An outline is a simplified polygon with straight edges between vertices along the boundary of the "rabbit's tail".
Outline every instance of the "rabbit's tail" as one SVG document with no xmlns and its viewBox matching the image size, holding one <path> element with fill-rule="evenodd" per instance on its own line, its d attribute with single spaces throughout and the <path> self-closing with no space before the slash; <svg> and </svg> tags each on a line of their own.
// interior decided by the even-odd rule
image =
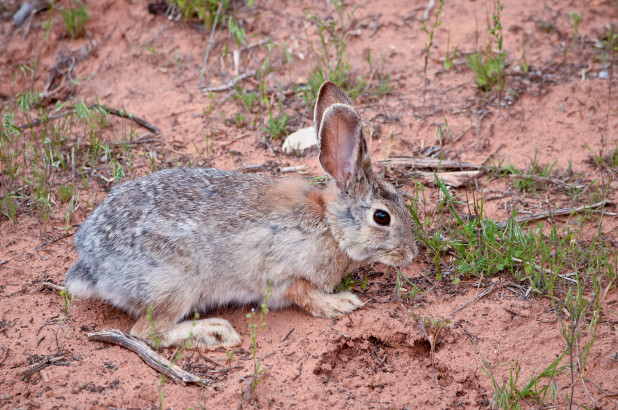
<svg viewBox="0 0 618 410">
<path fill-rule="evenodd" d="M 65 278 L 65 285 L 71 294 L 81 297 L 87 298 L 94 294 L 96 282 L 91 273 L 90 267 L 85 263 L 84 259 L 79 259 L 67 272 Z"/>
</svg>

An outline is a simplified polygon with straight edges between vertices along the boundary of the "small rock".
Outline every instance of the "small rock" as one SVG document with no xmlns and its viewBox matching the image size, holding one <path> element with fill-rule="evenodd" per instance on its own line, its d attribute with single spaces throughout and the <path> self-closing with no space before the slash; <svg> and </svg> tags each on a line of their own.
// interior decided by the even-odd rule
<svg viewBox="0 0 618 410">
<path fill-rule="evenodd" d="M 318 142 L 315 133 L 314 127 L 306 127 L 298 130 L 288 136 L 285 140 L 282 146 L 282 150 L 287 153 L 290 153 L 296 151 L 304 151 L 305 149 L 317 146 Z"/>
<path fill-rule="evenodd" d="M 23 2 L 17 12 L 14 14 L 13 19 L 14 24 L 17 28 L 23 24 L 34 9 L 34 4 L 32 4 L 28 2 Z"/>
<path fill-rule="evenodd" d="M 609 78 L 609 74 L 608 71 L 604 70 L 598 73 L 598 78 L 601 79 L 607 79 Z"/>
</svg>

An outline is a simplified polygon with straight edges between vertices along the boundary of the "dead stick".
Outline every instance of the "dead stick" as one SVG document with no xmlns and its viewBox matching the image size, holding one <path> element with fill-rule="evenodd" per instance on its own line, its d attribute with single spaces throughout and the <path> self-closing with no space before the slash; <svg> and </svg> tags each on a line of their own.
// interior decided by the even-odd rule
<svg viewBox="0 0 618 410">
<path fill-rule="evenodd" d="M 544 270 L 547 274 L 552 275 L 556 275 L 564 279 L 573 283 L 579 283 L 575 280 L 570 278 L 574 273 L 568 275 L 558 274 L 560 273 L 555 273 L 548 269 L 542 268 L 535 263 L 533 262 L 528 262 L 538 270 Z M 519 264 L 523 264 L 525 262 L 522 260 L 511 256 L 511 260 Z"/>
<path fill-rule="evenodd" d="M 152 133 L 157 134 L 159 133 L 159 129 L 156 126 L 152 125 L 145 120 L 139 117 L 137 117 L 132 114 L 128 113 L 123 110 L 121 111 L 108 107 L 104 105 L 97 104 L 93 104 L 88 108 L 93 108 L 98 107 L 103 109 L 113 115 L 115 115 L 123 118 L 127 118 L 131 120 L 152 132 Z"/>
<path fill-rule="evenodd" d="M 33 251 L 35 251 L 39 249 L 47 246 L 54 243 L 67 238 L 74 235 L 74 233 L 70 233 L 61 237 L 48 242 L 46 242 L 34 248 Z"/>
<path fill-rule="evenodd" d="M 479 299 L 485 296 L 490 293 L 493 289 L 495 284 L 493 282 L 489 289 L 486 290 L 468 302 L 456 309 L 448 315 L 446 316 L 448 317 L 453 315 L 457 312 L 463 309 L 470 304 Z"/>
<path fill-rule="evenodd" d="M 588 209 L 589 210 L 595 208 L 603 207 L 607 205 L 612 203 L 612 200 L 606 199 L 600 202 L 588 205 L 585 205 L 578 207 L 563 208 L 552 211 L 547 211 L 537 214 L 515 218 L 517 219 L 514 220 L 518 223 L 534 221 L 557 216 L 568 215 L 575 213 L 581 212 Z M 508 225 L 508 221 L 498 223 L 498 227 L 502 229 Z"/>
<path fill-rule="evenodd" d="M 296 328 L 292 328 L 286 335 L 281 342 L 281 343 L 285 342 L 295 329 Z"/>
<path fill-rule="evenodd" d="M 223 1 L 220 1 L 218 7 L 215 17 L 210 36 L 206 51 L 205 50 L 205 55 L 203 63 L 202 73 L 205 73 L 208 59 L 210 51 L 212 47 L 212 43 L 219 16 L 223 5 Z"/>
<path fill-rule="evenodd" d="M 221 148 L 225 149 L 234 143 L 240 140 L 250 136 L 258 135 L 258 134 L 250 132 L 251 133 L 246 133 L 234 138 L 228 142 L 222 145 Z"/>
<path fill-rule="evenodd" d="M 87 334 L 89 340 L 104 342 L 118 345 L 134 352 L 149 366 L 158 372 L 164 374 L 180 384 L 192 383 L 196 384 L 205 385 L 211 384 L 211 382 L 189 373 L 160 355 L 153 350 L 144 342 L 116 329 L 108 329 L 97 332 Z"/>
<path fill-rule="evenodd" d="M 384 165 L 393 165 L 398 164 L 405 165 L 417 168 L 442 169 L 475 170 L 486 168 L 483 165 L 451 160 L 441 160 L 428 158 L 397 157 L 393 158 L 378 160 L 377 163 Z"/>
<path fill-rule="evenodd" d="M 38 372 L 48 366 L 52 364 L 65 358 L 64 356 L 61 356 L 57 357 L 48 357 L 43 360 L 32 367 L 21 372 L 22 377 L 26 377 Z"/>
<path fill-rule="evenodd" d="M 232 88 L 239 82 L 250 77 L 254 76 L 257 72 L 255 70 L 251 70 L 233 79 L 226 84 L 220 86 L 210 87 L 203 87 L 200 89 L 204 92 L 215 92 L 226 91 Z"/>
<path fill-rule="evenodd" d="M 158 134 L 159 129 L 145 120 L 141 118 L 125 112 L 124 110 L 120 111 L 100 104 L 91 104 L 87 107 L 90 109 L 95 108 L 101 108 L 110 114 L 124 118 L 127 118 L 135 122 L 153 133 Z M 41 125 L 49 121 L 70 115 L 76 112 L 76 110 L 72 109 L 65 112 L 50 116 L 44 121 L 40 119 L 35 119 L 31 122 L 27 124 L 24 124 L 18 127 L 21 130 Z"/>
<path fill-rule="evenodd" d="M 566 189 L 583 189 L 587 187 L 584 185 L 578 185 L 566 183 L 557 179 L 525 174 L 519 175 L 509 175 L 509 178 L 516 179 L 529 179 L 533 180 L 537 182 L 547 183 L 551 183 L 559 186 Z"/>
<path fill-rule="evenodd" d="M 49 282 L 45 281 L 40 284 L 42 288 L 49 288 L 60 292 L 64 290 L 65 288 L 62 286 Z"/>
</svg>

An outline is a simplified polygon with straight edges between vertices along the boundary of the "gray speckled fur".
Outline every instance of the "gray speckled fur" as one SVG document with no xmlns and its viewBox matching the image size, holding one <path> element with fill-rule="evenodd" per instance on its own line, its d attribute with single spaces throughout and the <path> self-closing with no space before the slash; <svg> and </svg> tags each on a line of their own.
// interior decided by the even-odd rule
<svg viewBox="0 0 618 410">
<path fill-rule="evenodd" d="M 349 312 L 362 303 L 351 293 L 329 294 L 344 276 L 364 263 L 377 261 L 392 265 L 408 265 L 418 253 L 411 234 L 409 217 L 402 196 L 391 186 L 374 175 L 358 116 L 341 90 L 331 83 L 325 83 L 320 91 L 316 108 L 316 131 L 321 144 L 320 162 L 333 174 L 340 175 L 328 189 L 321 190 L 301 180 L 289 179 L 274 180 L 267 177 L 213 169 L 180 168 L 164 170 L 115 187 L 104 201 L 81 226 L 74 240 L 80 258 L 67 272 L 65 282 L 71 292 L 82 297 L 98 296 L 140 318 L 132 330 L 138 337 L 146 338 L 145 312 L 153 305 L 160 333 L 166 335 L 168 344 L 178 343 L 182 326 L 175 324 L 195 309 L 202 311 L 230 304 L 260 303 L 263 299 L 271 282 L 271 307 L 281 307 L 294 303 L 319 316 L 331 316 Z M 203 333 L 202 346 L 235 345 L 241 339 L 226 321 L 208 318 L 195 333 Z M 387 209 L 391 215 L 390 227 L 378 226 L 372 216 L 376 209 Z M 354 151 L 341 160 L 341 152 Z"/>
<path fill-rule="evenodd" d="M 285 304 L 278 296 L 293 279 L 318 274 L 328 274 L 336 261 L 303 257 L 319 253 L 320 238 L 326 238 L 335 244 L 327 222 L 308 218 L 301 209 L 282 210 L 269 202 L 268 192 L 276 182 L 266 177 L 230 172 L 212 168 L 200 169 L 180 168 L 165 170 L 115 187 L 106 199 L 81 226 L 75 238 L 75 244 L 82 259 L 67 272 L 66 284 L 79 295 L 84 293 L 78 286 L 72 287 L 77 281 L 87 283 L 94 292 L 118 306 L 138 314 L 175 288 L 184 297 L 190 291 L 195 302 L 184 314 L 195 308 L 207 309 L 230 303 L 255 303 L 263 300 L 270 279 L 279 279 L 279 269 L 286 268 L 285 278 L 273 283 L 273 305 Z M 333 278 L 320 278 L 329 287 L 337 284 L 342 273 Z M 315 189 L 307 184 L 307 191 Z M 339 258 L 347 259 L 342 252 Z"/>
</svg>

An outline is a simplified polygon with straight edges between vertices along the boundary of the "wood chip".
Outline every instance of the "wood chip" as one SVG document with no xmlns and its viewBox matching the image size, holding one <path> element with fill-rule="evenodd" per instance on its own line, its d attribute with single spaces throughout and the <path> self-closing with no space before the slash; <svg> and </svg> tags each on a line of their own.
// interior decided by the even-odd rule
<svg viewBox="0 0 618 410">
<path fill-rule="evenodd" d="M 457 188 L 466 186 L 471 180 L 479 175 L 482 171 L 460 171 L 456 172 L 442 172 L 438 173 L 428 172 L 416 172 L 411 176 L 418 179 L 425 184 L 436 184 L 436 175 L 445 185 Z"/>
<path fill-rule="evenodd" d="M 392 158 L 377 160 L 376 163 L 383 165 L 403 165 L 423 169 L 436 169 L 444 170 L 451 169 L 463 171 L 466 170 L 480 170 L 484 168 L 484 166 L 480 164 L 475 164 L 462 161 L 446 160 L 442 160 L 431 158 L 394 157 Z"/>
</svg>

